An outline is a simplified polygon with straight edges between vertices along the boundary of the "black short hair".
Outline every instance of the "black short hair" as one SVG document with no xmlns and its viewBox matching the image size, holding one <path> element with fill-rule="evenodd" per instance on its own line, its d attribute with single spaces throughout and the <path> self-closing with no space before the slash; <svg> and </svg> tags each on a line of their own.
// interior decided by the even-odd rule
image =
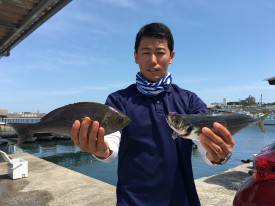
<svg viewBox="0 0 275 206">
<path fill-rule="evenodd" d="M 174 49 L 174 43 L 173 36 L 170 29 L 165 24 L 161 23 L 149 23 L 151 24 L 144 25 L 139 31 L 136 36 L 135 45 L 135 53 L 137 53 L 140 42 L 141 41 L 143 37 L 153 37 L 161 39 L 166 39 L 168 44 L 168 47 L 170 50 L 171 53 Z"/>
</svg>

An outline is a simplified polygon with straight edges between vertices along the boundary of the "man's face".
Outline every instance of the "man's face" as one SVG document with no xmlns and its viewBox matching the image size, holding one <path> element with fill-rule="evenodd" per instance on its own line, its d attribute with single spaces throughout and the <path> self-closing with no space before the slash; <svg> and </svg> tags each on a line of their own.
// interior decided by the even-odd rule
<svg viewBox="0 0 275 206">
<path fill-rule="evenodd" d="M 137 53 L 135 53 L 135 62 L 138 64 L 140 68 L 140 72 L 141 72 L 144 78 L 152 82 L 155 82 L 159 80 L 167 74 L 169 64 L 171 64 L 174 57 L 174 52 L 170 52 L 167 41 L 166 39 L 161 39 L 150 37 L 143 37 L 138 48 Z"/>
</svg>

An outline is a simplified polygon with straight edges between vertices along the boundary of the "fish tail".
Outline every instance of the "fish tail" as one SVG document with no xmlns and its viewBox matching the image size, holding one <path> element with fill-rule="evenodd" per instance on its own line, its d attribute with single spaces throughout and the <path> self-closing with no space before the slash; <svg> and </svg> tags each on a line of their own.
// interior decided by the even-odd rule
<svg viewBox="0 0 275 206">
<path fill-rule="evenodd" d="M 26 141 L 35 141 L 34 136 L 33 138 L 29 128 L 30 126 L 30 124 L 26 123 L 9 123 L 8 125 L 12 127 L 15 131 L 18 137 L 18 143 L 22 143 Z"/>
<path fill-rule="evenodd" d="M 256 123 L 263 133 L 267 132 L 266 131 L 266 129 L 264 125 L 264 121 L 267 117 L 269 114 L 270 113 L 266 113 L 266 114 L 261 115 L 259 119 Z"/>
</svg>

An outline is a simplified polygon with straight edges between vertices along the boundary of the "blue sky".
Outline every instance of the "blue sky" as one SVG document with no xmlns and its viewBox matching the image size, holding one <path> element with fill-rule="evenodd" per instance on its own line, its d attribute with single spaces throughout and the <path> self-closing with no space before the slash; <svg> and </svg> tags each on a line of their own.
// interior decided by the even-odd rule
<svg viewBox="0 0 275 206">
<path fill-rule="evenodd" d="M 184 88 L 195 92 L 208 104 L 212 102 L 222 102 L 223 97 L 230 101 L 236 101 L 244 99 L 250 95 L 255 96 L 258 102 L 262 93 L 264 102 L 275 102 L 275 87 L 267 84 L 264 79 L 275 75 L 275 2 L 271 0 L 262 1 L 258 0 L 175 0 L 171 1 L 159 0 L 74 0 L 61 11 L 51 18 L 11 51 L 11 55 L 0 59 L 0 108 L 5 108 L 12 112 L 36 111 L 47 112 L 66 104 L 82 101 L 89 101 L 104 102 L 108 94 L 135 82 L 135 75 L 139 67 L 134 63 L 133 54 L 134 41 L 137 31 L 145 24 L 152 22 L 162 22 L 168 25 L 174 33 L 176 58 L 170 68 L 173 78 L 173 82 Z"/>
</svg>

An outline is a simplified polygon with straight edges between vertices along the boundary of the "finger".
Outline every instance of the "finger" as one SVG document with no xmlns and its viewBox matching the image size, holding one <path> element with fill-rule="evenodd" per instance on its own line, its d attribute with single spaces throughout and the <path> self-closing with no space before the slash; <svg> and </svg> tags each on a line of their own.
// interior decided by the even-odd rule
<svg viewBox="0 0 275 206">
<path fill-rule="evenodd" d="M 80 147 L 82 150 L 86 151 L 88 146 L 88 132 L 90 124 L 90 121 L 84 119 L 81 124 L 79 135 L 79 139 Z"/>
<path fill-rule="evenodd" d="M 220 146 L 216 144 L 211 141 L 210 142 L 208 137 L 206 137 L 208 136 L 202 135 L 200 139 L 201 144 L 205 147 L 208 153 L 213 154 L 211 155 L 217 157 L 216 160 L 218 159 L 218 160 L 223 158 L 226 154 L 226 152 L 224 152 L 224 151 Z"/>
<path fill-rule="evenodd" d="M 97 149 L 98 155 L 99 156 L 102 158 L 106 158 L 110 156 L 111 152 L 110 150 L 107 142 L 105 142 L 104 137 L 105 133 L 105 129 L 102 127 L 100 127 L 98 133 Z"/>
<path fill-rule="evenodd" d="M 202 144 L 206 151 L 206 155 L 207 159 L 211 161 L 212 162 L 217 162 L 221 159 L 220 158 L 214 150 L 213 152 L 213 149 L 207 144 L 203 142 L 200 143 Z"/>
<path fill-rule="evenodd" d="M 231 134 L 227 128 L 221 124 L 217 122 L 216 121 L 213 125 L 213 126 L 221 137 L 222 137 L 227 144 L 233 145 L 235 144 L 235 140 L 233 138 Z"/>
<path fill-rule="evenodd" d="M 97 141 L 97 137 L 99 126 L 99 122 L 97 121 L 93 121 L 92 124 L 92 128 L 89 134 L 89 148 L 90 152 L 94 153 L 96 151 Z"/>
<path fill-rule="evenodd" d="M 79 120 L 75 120 L 75 121 L 72 126 L 71 131 L 71 138 L 73 142 L 76 146 L 79 146 L 79 136 L 80 122 Z"/>
<path fill-rule="evenodd" d="M 209 143 L 207 144 L 210 145 L 210 143 L 208 142 L 210 142 L 214 143 L 220 147 L 221 147 L 225 154 L 227 154 L 231 152 L 232 150 L 231 146 L 227 144 L 226 143 L 222 138 L 217 135 L 210 129 L 206 127 L 205 126 L 202 130 L 202 132 L 205 136 L 209 137 L 205 140 Z"/>
<path fill-rule="evenodd" d="M 105 130 L 103 127 L 100 127 L 98 133 L 98 138 L 97 145 L 98 149 L 102 150 L 106 150 L 107 149 L 106 144 L 104 140 Z"/>
</svg>

